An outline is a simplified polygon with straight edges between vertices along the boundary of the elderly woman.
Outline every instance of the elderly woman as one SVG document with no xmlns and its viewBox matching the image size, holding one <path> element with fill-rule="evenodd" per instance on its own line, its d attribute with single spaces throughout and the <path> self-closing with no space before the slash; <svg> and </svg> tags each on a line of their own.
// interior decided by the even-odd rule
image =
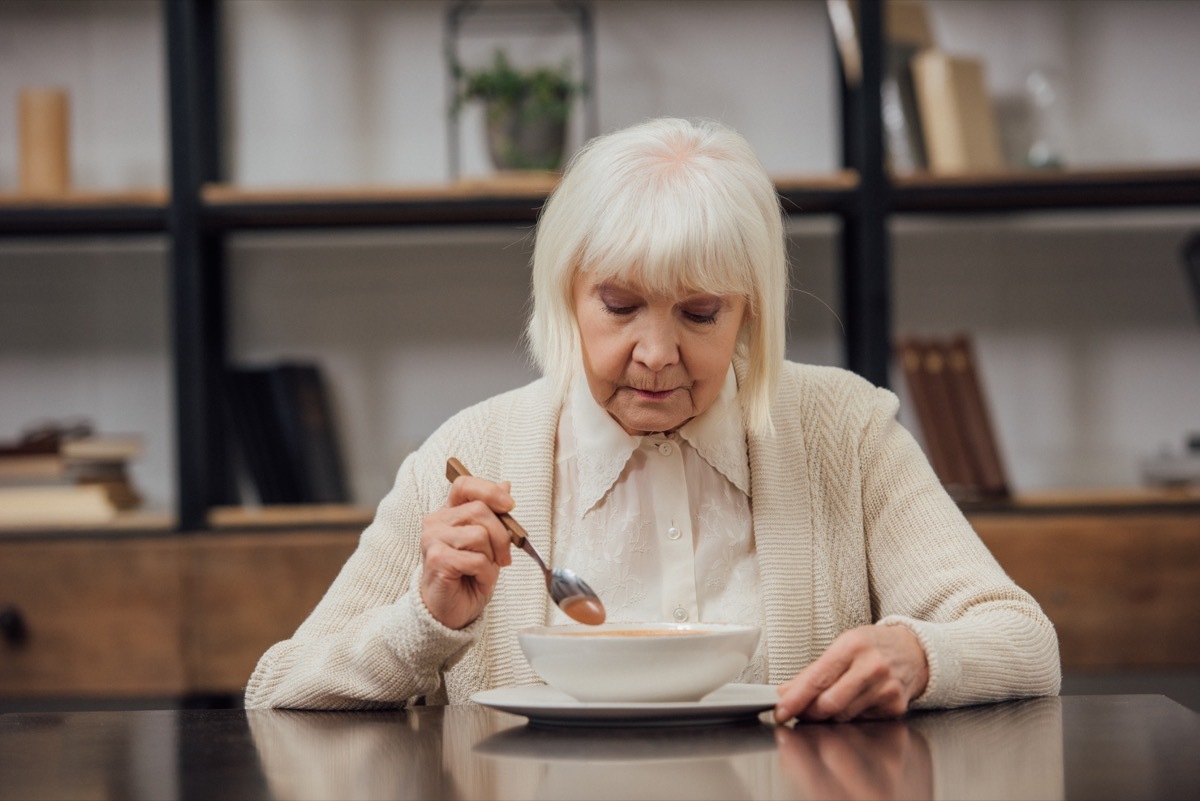
<svg viewBox="0 0 1200 801">
<path fill-rule="evenodd" d="M 370 708 L 414 702 L 463 702 L 480 689 L 538 682 L 519 649 L 517 629 L 567 620 L 547 597 L 542 574 L 532 560 L 513 561 L 508 533 L 495 514 L 514 510 L 542 555 L 587 577 L 615 620 L 724 621 L 761 625 L 765 637 L 739 681 L 779 685 L 778 720 L 894 717 L 913 707 L 944 707 L 1058 692 L 1060 676 L 1056 633 L 1033 599 L 1006 576 L 940 485 L 913 437 L 896 422 L 897 397 L 844 370 L 785 362 L 787 270 L 781 208 L 771 181 L 743 137 L 717 124 L 660 119 L 597 138 L 575 156 L 539 219 L 533 262 L 533 309 L 527 335 L 544 378 L 455 414 L 401 465 L 393 488 L 327 595 L 294 635 L 265 653 L 246 688 L 247 707 Z M 475 475 L 446 482 L 446 461 L 457 456 Z"/>
</svg>

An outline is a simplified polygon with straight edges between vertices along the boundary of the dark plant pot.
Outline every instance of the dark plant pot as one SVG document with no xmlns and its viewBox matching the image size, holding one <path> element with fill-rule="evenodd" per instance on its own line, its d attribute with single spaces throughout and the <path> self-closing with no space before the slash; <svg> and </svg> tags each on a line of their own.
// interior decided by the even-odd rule
<svg viewBox="0 0 1200 801">
<path fill-rule="evenodd" d="M 507 103 L 489 102 L 486 109 L 488 151 L 493 164 L 499 170 L 558 170 L 562 162 L 566 133 L 566 120 L 540 116 L 521 106 L 513 106 Z"/>
</svg>

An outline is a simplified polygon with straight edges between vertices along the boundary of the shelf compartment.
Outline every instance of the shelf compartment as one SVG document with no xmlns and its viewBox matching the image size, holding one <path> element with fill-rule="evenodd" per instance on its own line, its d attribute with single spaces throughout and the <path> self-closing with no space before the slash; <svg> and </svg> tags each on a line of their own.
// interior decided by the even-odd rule
<svg viewBox="0 0 1200 801">
<path fill-rule="evenodd" d="M 74 191 L 57 197 L 39 197 L 16 193 L 0 193 L 0 236 L 56 236 L 68 234 L 125 234 L 166 233 L 167 227 L 168 192 L 152 189 L 105 192 Z"/>
<path fill-rule="evenodd" d="M 1122 208 L 1193 205 L 1200 203 L 1200 165 L 1166 168 L 1121 168 L 1033 172 L 1013 172 L 951 176 L 912 174 L 894 176 L 892 184 L 891 209 L 900 212 L 964 213 L 1045 209 L 1100 208 Z"/>
</svg>

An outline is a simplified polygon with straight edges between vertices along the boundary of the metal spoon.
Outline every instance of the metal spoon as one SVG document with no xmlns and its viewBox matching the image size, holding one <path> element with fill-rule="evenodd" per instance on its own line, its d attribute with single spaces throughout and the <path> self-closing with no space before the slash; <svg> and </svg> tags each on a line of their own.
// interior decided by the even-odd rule
<svg viewBox="0 0 1200 801">
<path fill-rule="evenodd" d="M 540 567 L 544 574 L 548 591 L 554 601 L 562 611 L 578 622 L 590 625 L 598 625 L 604 622 L 606 614 L 603 604 L 587 583 L 571 570 L 563 568 L 549 569 L 531 544 L 525 529 L 506 513 L 497 513 L 498 518 L 509 532 L 512 543 L 526 552 Z M 450 457 L 447 462 L 446 476 L 451 483 L 460 476 L 470 476 L 471 472 L 456 458 Z"/>
</svg>

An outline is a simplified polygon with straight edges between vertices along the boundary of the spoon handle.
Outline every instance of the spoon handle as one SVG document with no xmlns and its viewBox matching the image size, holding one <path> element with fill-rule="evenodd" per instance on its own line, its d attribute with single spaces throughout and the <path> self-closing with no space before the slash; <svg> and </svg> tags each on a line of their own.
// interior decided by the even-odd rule
<svg viewBox="0 0 1200 801">
<path fill-rule="evenodd" d="M 518 547 L 524 549 L 528 535 L 524 528 L 507 513 L 496 513 L 499 519 L 509 532 L 512 543 Z M 447 461 L 446 476 L 451 483 L 460 476 L 468 476 L 472 475 L 457 457 L 449 457 Z M 541 559 L 535 556 L 540 563 Z"/>
</svg>

